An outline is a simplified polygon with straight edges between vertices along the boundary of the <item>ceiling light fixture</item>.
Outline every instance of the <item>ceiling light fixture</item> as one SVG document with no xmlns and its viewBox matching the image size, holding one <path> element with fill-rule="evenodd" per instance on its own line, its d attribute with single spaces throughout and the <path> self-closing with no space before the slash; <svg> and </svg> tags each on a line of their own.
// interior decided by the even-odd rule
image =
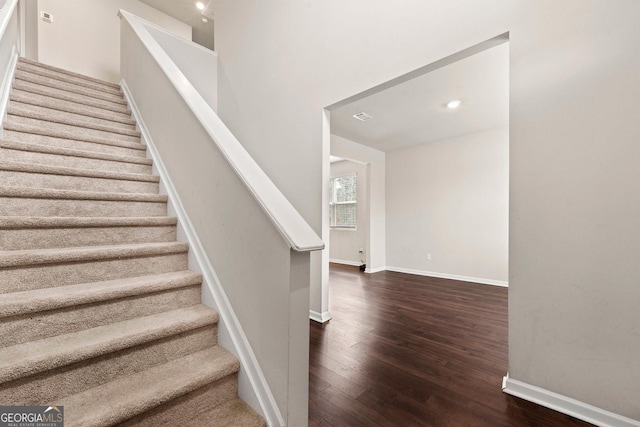
<svg viewBox="0 0 640 427">
<path fill-rule="evenodd" d="M 456 109 L 461 106 L 461 101 L 459 100 L 451 100 L 446 104 L 447 108 L 452 109 Z"/>
<path fill-rule="evenodd" d="M 200 2 L 197 2 L 196 5 L 197 9 L 200 10 L 204 10 L 205 6 L 204 3 Z"/>
</svg>

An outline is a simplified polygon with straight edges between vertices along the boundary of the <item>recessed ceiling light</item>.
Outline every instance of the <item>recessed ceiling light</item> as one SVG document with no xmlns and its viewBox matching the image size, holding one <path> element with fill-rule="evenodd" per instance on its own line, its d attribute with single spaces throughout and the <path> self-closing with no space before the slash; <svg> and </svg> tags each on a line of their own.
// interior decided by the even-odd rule
<svg viewBox="0 0 640 427">
<path fill-rule="evenodd" d="M 202 10 L 204 10 L 205 6 L 202 2 L 197 2 L 196 5 L 197 9 Z"/>
<path fill-rule="evenodd" d="M 353 115 L 354 118 L 361 121 L 367 121 L 373 118 L 372 116 L 364 112 L 360 112 Z"/>
<path fill-rule="evenodd" d="M 450 109 L 455 109 L 461 106 L 461 101 L 459 100 L 452 100 L 448 102 L 446 106 Z"/>
<path fill-rule="evenodd" d="M 203 23 L 208 23 L 208 19 L 206 17 L 202 17 L 201 19 Z"/>
</svg>

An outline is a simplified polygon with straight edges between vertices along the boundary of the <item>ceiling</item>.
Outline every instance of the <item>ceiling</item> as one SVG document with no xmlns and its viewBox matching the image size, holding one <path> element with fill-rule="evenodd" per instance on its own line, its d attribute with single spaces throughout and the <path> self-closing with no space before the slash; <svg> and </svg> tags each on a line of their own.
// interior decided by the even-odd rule
<svg viewBox="0 0 640 427">
<path fill-rule="evenodd" d="M 196 0 L 139 0 L 193 27 L 192 38 L 193 41 L 212 50 L 214 49 L 214 24 L 209 12 L 210 8 L 206 7 L 204 11 L 198 10 L 195 5 Z M 208 22 L 202 22 L 203 13 L 207 15 Z M 211 2 L 208 0 L 201 0 L 206 5 Z"/>
<path fill-rule="evenodd" d="M 508 56 L 508 44 L 504 43 L 432 71 L 335 109 L 331 111 L 331 133 L 383 151 L 389 151 L 402 148 L 508 126 L 509 61 Z M 374 118 L 363 122 L 352 117 L 359 112 L 365 112 Z M 447 109 L 445 104 L 454 99 L 463 101 L 458 109 Z"/>
</svg>

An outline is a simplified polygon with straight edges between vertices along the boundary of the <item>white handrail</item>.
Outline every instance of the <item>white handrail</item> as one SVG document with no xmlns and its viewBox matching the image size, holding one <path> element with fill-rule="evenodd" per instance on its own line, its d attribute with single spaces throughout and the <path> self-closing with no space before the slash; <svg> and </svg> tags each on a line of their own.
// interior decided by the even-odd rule
<svg viewBox="0 0 640 427">
<path fill-rule="evenodd" d="M 16 6 L 17 6 L 18 0 L 11 0 L 8 4 L 6 3 L 0 7 L 0 14 L 1 18 L 0 27 L 0 36 L 4 34 Z"/>
<path fill-rule="evenodd" d="M 320 250 L 324 249 L 324 243 L 264 172 L 193 86 L 145 27 L 149 25 L 164 31 L 163 29 L 128 12 L 120 9 L 118 16 L 126 20 L 199 121 L 235 172 L 276 227 L 291 249 L 300 252 Z"/>
</svg>

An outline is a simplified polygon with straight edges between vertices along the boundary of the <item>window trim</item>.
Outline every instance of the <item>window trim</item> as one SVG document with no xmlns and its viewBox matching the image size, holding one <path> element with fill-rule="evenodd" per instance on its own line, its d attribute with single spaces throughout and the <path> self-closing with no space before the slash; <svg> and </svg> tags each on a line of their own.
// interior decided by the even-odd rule
<svg viewBox="0 0 640 427">
<path fill-rule="evenodd" d="M 358 227 L 358 216 L 357 212 L 358 208 L 358 176 L 357 172 L 352 172 L 354 173 L 343 174 L 330 177 L 330 199 L 329 206 L 330 212 L 329 216 L 330 222 L 329 226 L 330 230 L 353 231 L 357 231 Z M 332 192 L 334 180 L 340 178 L 345 178 L 347 177 L 355 177 L 356 181 L 356 196 L 354 201 L 338 202 L 334 200 L 335 196 L 335 192 L 333 190 Z M 356 225 L 352 227 L 348 226 L 339 225 L 335 225 L 331 223 L 335 220 L 334 206 L 339 205 L 346 205 L 351 204 L 356 206 Z"/>
</svg>

